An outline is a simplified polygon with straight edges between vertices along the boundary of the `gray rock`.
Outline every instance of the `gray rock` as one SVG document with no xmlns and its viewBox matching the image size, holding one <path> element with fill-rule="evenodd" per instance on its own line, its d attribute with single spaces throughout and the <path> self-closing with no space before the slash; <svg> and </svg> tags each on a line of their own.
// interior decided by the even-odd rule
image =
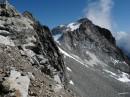
<svg viewBox="0 0 130 97">
<path fill-rule="evenodd" d="M 53 97 L 58 97 L 59 95 L 63 95 L 63 97 L 74 97 L 74 96 L 68 93 L 64 88 L 66 80 L 65 66 L 63 60 L 62 56 L 59 51 L 57 46 L 54 41 L 51 33 L 48 27 L 42 25 L 33 17 L 31 13 L 27 12 L 25 12 L 22 16 L 12 5 L 8 4 L 7 8 L 0 7 L 0 80 L 1 78 L 0 85 L 0 97 Z M 60 77 L 59 77 L 61 81 L 62 90 L 59 90 L 56 94 L 54 91 L 49 85 L 51 84 L 54 88 L 57 85 L 56 80 L 55 82 L 54 77 L 55 73 L 58 73 Z"/>
</svg>

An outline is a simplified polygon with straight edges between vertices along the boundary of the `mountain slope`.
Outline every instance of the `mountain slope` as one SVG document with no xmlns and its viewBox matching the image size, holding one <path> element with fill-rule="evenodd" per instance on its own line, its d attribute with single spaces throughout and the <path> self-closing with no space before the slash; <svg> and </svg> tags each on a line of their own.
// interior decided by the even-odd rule
<svg viewBox="0 0 130 97">
<path fill-rule="evenodd" d="M 57 27 L 52 30 L 53 35 L 59 47 L 59 49 L 64 55 L 64 60 L 66 64 L 71 70 L 71 73 L 69 69 L 68 71 L 68 75 L 73 82 L 73 88 L 75 88 L 80 96 L 84 97 L 88 96 L 89 97 L 129 97 L 130 95 L 130 84 L 129 86 L 130 81 L 129 77 L 130 69 L 130 61 L 116 45 L 116 42 L 110 31 L 104 28 L 94 25 L 91 21 L 86 18 L 84 18 L 75 22 L 65 25 L 61 25 Z"/>
<path fill-rule="evenodd" d="M 42 25 L 35 19 L 31 13 L 27 12 L 27 11 L 22 14 L 19 13 L 13 6 L 9 4 L 5 7 L 4 5 L 0 5 L 0 97 L 57 97 L 61 96 L 66 97 L 74 97 L 75 95 L 70 90 L 68 91 L 63 88 L 66 86 L 66 76 L 65 67 L 62 56 L 59 51 L 54 41 L 51 33 L 48 27 Z"/>
</svg>

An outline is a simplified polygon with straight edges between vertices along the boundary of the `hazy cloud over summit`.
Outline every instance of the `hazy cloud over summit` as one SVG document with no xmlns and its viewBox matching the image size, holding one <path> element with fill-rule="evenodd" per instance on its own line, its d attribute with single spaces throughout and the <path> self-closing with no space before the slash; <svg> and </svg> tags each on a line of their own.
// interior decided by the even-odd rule
<svg viewBox="0 0 130 97">
<path fill-rule="evenodd" d="M 85 14 L 87 18 L 88 18 L 95 24 L 108 29 L 111 30 L 116 39 L 117 43 L 117 45 L 123 49 L 126 53 L 130 55 L 130 33 L 128 33 L 124 31 L 120 32 L 122 31 L 120 31 L 116 33 L 113 30 L 113 26 L 115 26 L 115 22 L 117 22 L 112 19 L 112 9 L 114 6 L 114 0 L 90 0 L 88 5 L 87 6 L 85 10 Z"/>
<path fill-rule="evenodd" d="M 122 32 L 118 32 L 117 34 L 116 41 L 117 39 L 117 43 L 121 49 L 122 48 L 130 57 L 130 33 Z"/>
<path fill-rule="evenodd" d="M 87 7 L 86 10 L 86 17 L 88 17 L 91 21 L 92 19 L 93 23 L 100 26 L 108 29 L 112 29 L 112 25 L 111 14 L 111 10 L 113 6 L 113 1 L 111 0 L 97 0 L 93 2 L 91 1 L 93 0 L 90 0 L 90 2 Z"/>
</svg>

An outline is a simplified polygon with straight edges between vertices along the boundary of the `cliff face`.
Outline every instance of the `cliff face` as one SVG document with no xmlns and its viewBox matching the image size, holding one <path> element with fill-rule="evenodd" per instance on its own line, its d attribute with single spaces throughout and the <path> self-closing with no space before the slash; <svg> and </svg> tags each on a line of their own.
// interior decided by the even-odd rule
<svg viewBox="0 0 130 97">
<path fill-rule="evenodd" d="M 122 96 L 128 97 L 130 94 L 129 92 L 126 94 L 120 95 L 119 92 L 129 91 L 130 86 L 128 85 L 129 89 L 125 84 L 121 86 L 123 88 L 120 88 L 120 84 L 125 83 L 129 84 L 130 80 L 129 78 L 130 70 L 130 61 L 126 55 L 116 46 L 116 42 L 110 31 L 104 28 L 94 25 L 91 21 L 86 18 L 84 18 L 66 25 L 61 25 L 57 27 L 52 30 L 53 35 L 58 45 L 61 52 L 64 56 L 64 60 L 66 64 L 70 69 L 68 69 L 68 77 L 69 75 L 72 81 L 73 81 L 74 87 L 80 95 L 80 96 L 87 97 L 84 95 L 88 95 L 90 97 L 124 97 Z M 71 73 L 70 71 L 71 68 Z"/>
<path fill-rule="evenodd" d="M 56 97 L 60 95 L 64 97 L 73 97 L 71 93 L 68 93 L 68 91 L 64 89 L 66 81 L 65 67 L 64 64 L 62 56 L 59 51 L 54 41 L 51 33 L 48 27 L 42 25 L 35 19 L 31 13 L 27 12 L 27 11 L 22 14 L 19 13 L 13 6 L 9 4 L 7 8 L 1 7 L 0 10 L 0 97 L 46 97 L 51 96 Z"/>
</svg>

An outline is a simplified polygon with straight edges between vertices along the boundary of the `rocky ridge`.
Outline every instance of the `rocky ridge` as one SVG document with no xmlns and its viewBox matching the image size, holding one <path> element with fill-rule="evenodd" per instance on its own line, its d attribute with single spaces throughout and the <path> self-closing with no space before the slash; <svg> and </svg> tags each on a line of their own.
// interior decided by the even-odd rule
<svg viewBox="0 0 130 97">
<path fill-rule="evenodd" d="M 72 97 L 76 96 L 69 90 L 69 92 L 63 88 L 66 86 L 66 79 L 65 66 L 61 55 L 54 41 L 51 33 L 48 27 L 42 25 L 34 18 L 32 14 L 27 11 L 22 14 L 19 13 L 12 5 L 8 4 L 9 5 L 5 7 L 2 5 L 0 9 L 0 62 L 0 97 L 61 97 L 59 96 L 66 97 Z"/>
</svg>

